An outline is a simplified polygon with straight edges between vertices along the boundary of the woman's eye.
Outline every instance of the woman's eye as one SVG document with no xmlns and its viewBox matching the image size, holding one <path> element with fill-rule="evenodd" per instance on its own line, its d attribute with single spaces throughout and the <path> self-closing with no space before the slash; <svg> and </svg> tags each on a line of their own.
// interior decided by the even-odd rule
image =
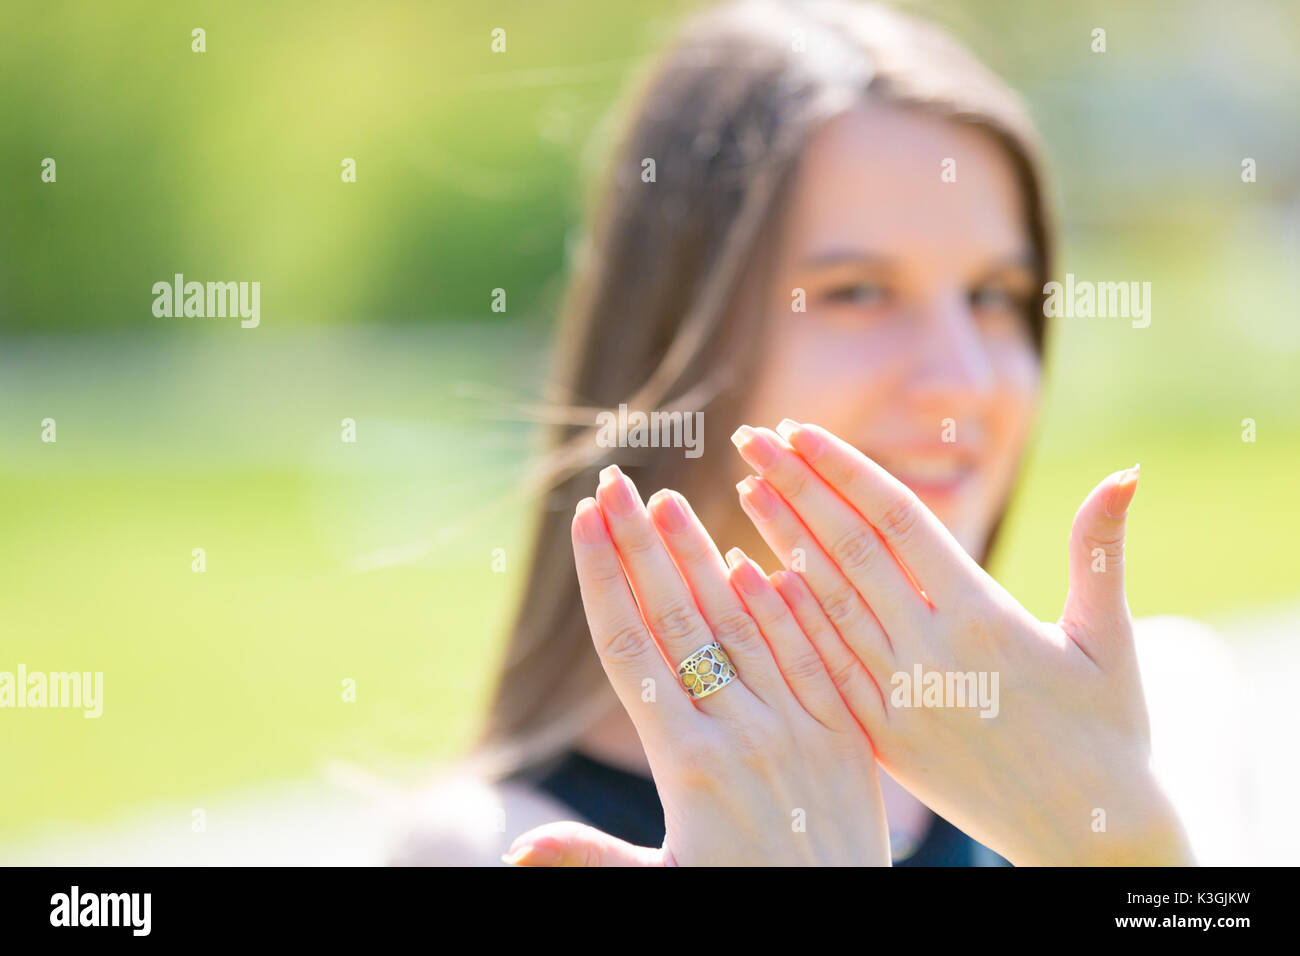
<svg viewBox="0 0 1300 956">
<path fill-rule="evenodd" d="M 826 300 L 835 303 L 848 304 L 863 307 L 873 307 L 881 305 L 889 300 L 889 292 L 884 286 L 874 283 L 856 283 L 835 288 L 826 293 Z"/>
<path fill-rule="evenodd" d="M 986 286 L 975 289 L 971 295 L 971 307 L 978 312 L 1008 312 L 1019 311 L 1023 306 L 1022 300 L 1017 296 L 1002 287 L 992 286 Z"/>
</svg>

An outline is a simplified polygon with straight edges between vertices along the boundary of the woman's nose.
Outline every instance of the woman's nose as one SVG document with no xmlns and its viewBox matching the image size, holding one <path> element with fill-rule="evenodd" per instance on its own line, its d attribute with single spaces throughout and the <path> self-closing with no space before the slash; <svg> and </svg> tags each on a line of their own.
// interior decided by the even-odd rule
<svg viewBox="0 0 1300 956">
<path fill-rule="evenodd" d="M 932 304 L 917 326 L 921 334 L 916 346 L 908 386 L 914 399 L 930 399 L 942 403 L 978 401 L 991 395 L 996 383 L 994 370 L 976 318 L 967 297 L 953 293 Z"/>
</svg>

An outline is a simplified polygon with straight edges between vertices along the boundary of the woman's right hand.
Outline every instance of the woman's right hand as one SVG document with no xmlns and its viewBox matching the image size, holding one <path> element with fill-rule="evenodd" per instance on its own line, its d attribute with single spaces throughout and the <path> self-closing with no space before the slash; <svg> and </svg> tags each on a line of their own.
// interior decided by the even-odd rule
<svg viewBox="0 0 1300 956">
<path fill-rule="evenodd" d="M 671 491 L 657 492 L 646 509 L 631 481 L 615 466 L 603 471 L 596 498 L 579 502 L 572 527 L 576 566 L 591 636 L 610 682 L 638 731 L 664 808 L 666 836 L 663 848 L 636 847 L 578 823 L 549 824 L 517 837 L 506 861 L 525 865 L 890 865 L 889 840 L 873 751 L 787 605 L 758 566 L 734 548 L 725 561 L 683 497 Z M 740 676 L 704 697 L 691 696 L 676 675 L 678 663 L 716 640 Z"/>
</svg>

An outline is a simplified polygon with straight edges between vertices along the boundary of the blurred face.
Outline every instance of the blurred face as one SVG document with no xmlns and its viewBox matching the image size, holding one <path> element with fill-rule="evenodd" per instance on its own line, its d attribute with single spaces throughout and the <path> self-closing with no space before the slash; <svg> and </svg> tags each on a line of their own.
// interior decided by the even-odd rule
<svg viewBox="0 0 1300 956">
<path fill-rule="evenodd" d="M 989 133 L 914 111 L 872 103 L 838 118 L 819 131 L 802 157 L 782 230 L 764 348 L 744 421 L 772 427 L 783 417 L 819 424 L 846 438 L 912 488 L 973 555 L 979 556 L 1013 482 L 1038 395 L 1040 369 L 1024 316 L 1035 291 L 1034 250 L 1023 224 L 1022 198 L 1010 160 Z M 941 180 L 943 161 L 954 159 L 955 182 Z M 795 311 L 797 289 L 805 290 L 806 311 Z"/>
</svg>

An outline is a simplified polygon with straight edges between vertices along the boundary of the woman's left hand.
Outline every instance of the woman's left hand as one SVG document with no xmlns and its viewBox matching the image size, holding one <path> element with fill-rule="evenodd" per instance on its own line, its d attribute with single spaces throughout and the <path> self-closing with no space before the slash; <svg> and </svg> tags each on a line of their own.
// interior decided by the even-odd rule
<svg viewBox="0 0 1300 956">
<path fill-rule="evenodd" d="M 575 561 L 591 636 L 608 677 L 640 736 L 665 812 L 666 837 L 662 848 L 637 847 L 579 823 L 553 823 L 517 837 L 506 860 L 519 865 L 890 865 L 889 841 L 873 751 L 782 597 L 757 566 L 735 548 L 725 561 L 683 497 L 671 491 L 657 492 L 646 509 L 631 481 L 614 466 L 605 470 L 595 499 L 580 501 L 572 526 Z M 689 694 L 677 676 L 677 664 L 713 642 L 720 644 L 740 676 L 702 697 Z M 716 684 L 716 669 L 689 678 L 695 688 Z"/>
<path fill-rule="evenodd" d="M 850 708 L 870 736 L 882 767 L 935 811 L 1017 864 L 1179 864 L 1193 862 L 1180 824 L 1151 770 L 1149 728 L 1124 587 L 1124 517 L 1136 486 L 1136 469 L 1103 480 L 1078 510 L 1070 543 L 1070 589 L 1058 623 L 1041 623 L 983 570 L 911 490 L 852 446 L 823 429 L 786 420 L 778 432 L 742 427 L 732 439 L 759 475 L 739 485 L 744 509 L 775 553 L 795 572 L 780 577 L 781 590 L 816 646 Z"/>
</svg>

